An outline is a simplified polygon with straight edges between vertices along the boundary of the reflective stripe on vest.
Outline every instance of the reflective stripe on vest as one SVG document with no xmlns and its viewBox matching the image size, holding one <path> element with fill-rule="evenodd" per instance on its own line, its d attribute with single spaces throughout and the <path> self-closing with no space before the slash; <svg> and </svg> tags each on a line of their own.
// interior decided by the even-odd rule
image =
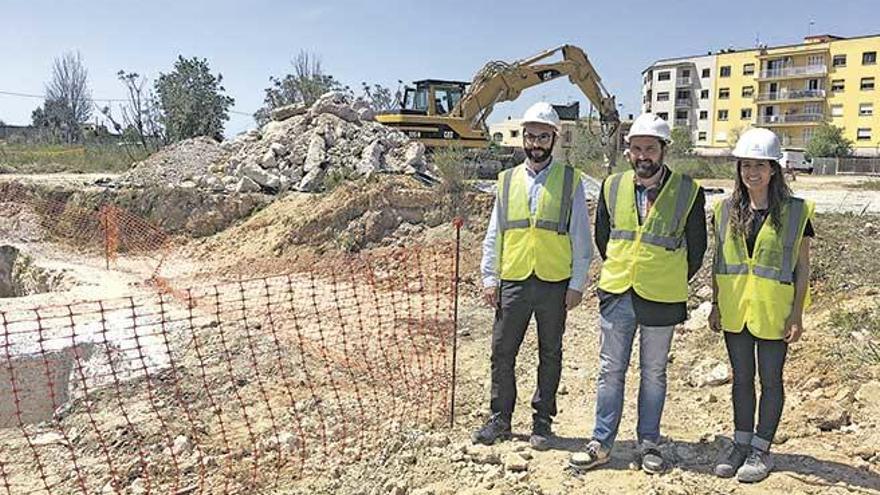
<svg viewBox="0 0 880 495">
<path fill-rule="evenodd" d="M 772 225 L 771 219 L 767 219 L 758 232 L 751 255 L 749 255 L 745 236 L 731 230 L 731 203 L 728 198 L 716 205 L 714 273 L 722 325 L 725 331 L 737 333 L 747 327 L 750 333 L 759 338 L 771 340 L 783 339 L 785 323 L 792 309 L 796 292 L 794 285 L 796 265 L 804 229 L 814 210 L 813 204 L 797 198 L 791 198 L 782 208 L 782 221 L 779 230 Z M 804 307 L 809 305 L 809 286 L 804 301 Z"/>
<path fill-rule="evenodd" d="M 580 178 L 572 167 L 551 164 L 546 183 L 538 198 L 535 213 L 531 213 L 525 179 L 527 165 L 523 164 L 515 168 L 501 173 L 498 195 L 498 240 L 496 244 L 497 276 L 504 280 L 523 280 L 533 272 L 545 281 L 556 281 L 570 277 L 571 251 L 569 232 L 570 217 L 573 205 L 573 193 L 576 183 Z"/>
<path fill-rule="evenodd" d="M 632 288 L 642 297 L 651 301 L 668 303 L 681 302 L 687 300 L 687 275 L 688 269 L 685 232 L 688 217 L 699 192 L 699 186 L 690 178 L 673 172 L 663 186 L 653 206 L 640 223 L 635 190 L 635 177 L 632 171 L 611 176 L 603 186 L 603 193 L 611 224 L 610 235 L 598 287 L 608 292 L 620 294 Z"/>
<path fill-rule="evenodd" d="M 679 194 L 676 201 L 675 209 L 673 214 L 674 236 L 665 236 L 647 232 L 642 233 L 642 242 L 673 250 L 678 249 L 683 244 L 684 238 L 683 233 L 687 214 L 694 200 L 690 194 Z M 611 229 L 610 239 L 636 240 L 636 232 L 615 228 L 615 213 L 620 185 L 624 174 L 617 174 L 611 178 L 609 198 L 606 202 L 611 220 Z M 681 187 L 682 191 L 696 189 L 696 185 L 690 177 L 680 175 L 682 182 Z"/>
<path fill-rule="evenodd" d="M 760 266 L 756 265 L 752 270 L 753 275 L 787 284 L 792 284 L 794 280 L 795 256 L 796 244 L 800 236 L 800 221 L 804 213 L 805 203 L 801 200 L 795 200 L 790 202 L 790 209 L 788 215 L 789 222 L 785 227 L 785 234 L 783 238 L 782 263 L 780 268 Z M 715 270 L 716 274 L 749 274 L 749 264 L 730 264 L 725 262 L 723 254 L 729 228 L 730 210 L 730 201 L 724 200 L 720 212 L 720 221 L 719 226 L 716 230 L 716 248 L 720 256 L 716 256 Z"/>
</svg>

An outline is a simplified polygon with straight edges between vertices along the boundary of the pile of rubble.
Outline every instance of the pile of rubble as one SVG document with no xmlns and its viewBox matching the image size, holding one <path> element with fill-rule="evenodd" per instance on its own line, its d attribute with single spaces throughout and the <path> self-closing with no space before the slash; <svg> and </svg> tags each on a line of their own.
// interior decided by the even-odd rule
<svg viewBox="0 0 880 495">
<path fill-rule="evenodd" d="M 404 134 L 374 121 L 373 113 L 367 104 L 340 92 L 331 92 L 324 95 L 309 108 L 303 105 L 292 105 L 276 109 L 272 114 L 272 121 L 261 128 L 252 130 L 219 145 L 203 138 L 185 141 L 160 152 L 141 163 L 117 182 L 120 186 L 143 187 L 151 183 L 187 188 L 196 188 L 218 193 L 239 193 L 258 192 L 277 194 L 290 190 L 309 192 L 321 191 L 341 181 L 365 177 L 375 173 L 413 173 L 424 171 L 426 166 L 424 146 L 407 138 Z"/>
</svg>

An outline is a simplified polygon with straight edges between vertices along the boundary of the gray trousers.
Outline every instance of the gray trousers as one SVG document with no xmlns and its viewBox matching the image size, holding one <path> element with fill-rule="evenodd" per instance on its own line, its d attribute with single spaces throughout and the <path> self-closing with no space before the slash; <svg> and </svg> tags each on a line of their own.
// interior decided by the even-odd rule
<svg viewBox="0 0 880 495">
<path fill-rule="evenodd" d="M 492 338 L 491 373 L 492 382 L 490 407 L 493 414 L 500 414 L 509 421 L 514 410 L 517 394 L 515 371 L 515 361 L 527 328 L 533 314 L 536 318 L 539 349 L 539 364 L 537 374 L 537 386 L 531 402 L 535 412 L 533 416 L 548 420 L 557 414 L 556 396 L 561 374 L 562 342 L 566 319 L 565 298 L 569 280 L 558 282 L 544 282 L 533 275 L 522 282 L 501 281 Z"/>
</svg>

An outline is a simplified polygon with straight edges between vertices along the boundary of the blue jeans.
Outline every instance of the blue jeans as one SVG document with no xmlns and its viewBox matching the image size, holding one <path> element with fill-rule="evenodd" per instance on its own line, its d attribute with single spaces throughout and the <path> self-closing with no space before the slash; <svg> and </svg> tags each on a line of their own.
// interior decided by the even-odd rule
<svg viewBox="0 0 880 495">
<path fill-rule="evenodd" d="M 640 386 L 638 400 L 638 415 L 637 434 L 639 443 L 644 440 L 658 443 L 660 438 L 660 422 L 665 401 L 667 361 L 673 335 L 674 325 L 662 327 L 639 325 L 636 320 L 631 297 L 629 292 L 604 303 L 600 311 L 600 366 L 598 382 L 595 426 L 593 436 L 607 449 L 611 450 L 617 434 L 623 409 L 626 372 L 629 366 L 632 348 L 637 327 L 640 327 Z"/>
</svg>

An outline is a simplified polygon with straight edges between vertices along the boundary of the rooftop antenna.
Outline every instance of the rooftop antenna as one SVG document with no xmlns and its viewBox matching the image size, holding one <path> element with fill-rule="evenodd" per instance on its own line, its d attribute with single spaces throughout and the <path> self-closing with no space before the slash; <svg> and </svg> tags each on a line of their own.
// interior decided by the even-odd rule
<svg viewBox="0 0 880 495">
<path fill-rule="evenodd" d="M 811 20 L 809 21 L 808 30 L 808 36 L 812 36 L 812 29 L 815 23 L 815 21 Z"/>
</svg>

